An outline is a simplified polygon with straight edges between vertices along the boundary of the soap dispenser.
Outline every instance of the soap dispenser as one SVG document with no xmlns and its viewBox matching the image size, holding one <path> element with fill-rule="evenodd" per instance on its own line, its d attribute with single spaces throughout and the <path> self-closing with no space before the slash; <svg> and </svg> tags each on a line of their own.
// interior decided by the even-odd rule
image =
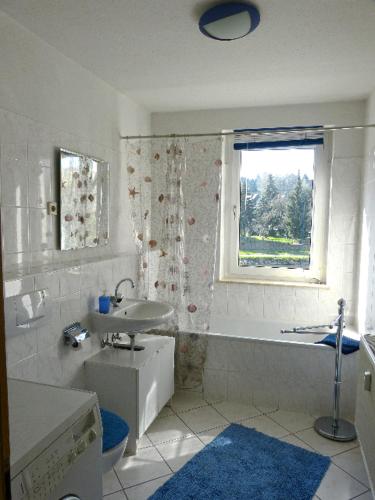
<svg viewBox="0 0 375 500">
<path fill-rule="evenodd" d="M 99 313 L 106 314 L 108 314 L 110 309 L 110 296 L 106 295 L 106 291 L 104 289 L 103 294 L 104 295 L 99 296 Z"/>
</svg>

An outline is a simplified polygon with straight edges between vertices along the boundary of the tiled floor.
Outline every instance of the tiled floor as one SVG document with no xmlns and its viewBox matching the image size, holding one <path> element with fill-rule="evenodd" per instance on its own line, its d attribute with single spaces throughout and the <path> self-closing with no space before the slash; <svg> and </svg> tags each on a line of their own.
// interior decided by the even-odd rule
<svg viewBox="0 0 375 500">
<path fill-rule="evenodd" d="M 372 496 L 369 490 L 369 485 L 359 447 L 357 442 L 341 443 L 327 440 L 316 434 L 312 427 L 314 419 L 311 415 L 257 407 L 231 402 L 206 402 L 199 393 L 187 392 L 176 392 L 171 406 L 164 409 L 140 442 L 137 455 L 125 458 L 110 472 L 103 477 L 104 500 L 145 500 L 208 443 L 214 439 L 230 423 L 237 422 L 292 444 L 332 456 L 332 463 L 317 492 L 316 500 L 371 500 Z"/>
</svg>

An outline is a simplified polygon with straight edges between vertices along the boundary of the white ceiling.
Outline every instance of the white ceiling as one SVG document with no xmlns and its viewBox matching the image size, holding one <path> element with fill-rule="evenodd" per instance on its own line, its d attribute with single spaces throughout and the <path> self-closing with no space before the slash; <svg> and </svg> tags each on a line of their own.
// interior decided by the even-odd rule
<svg viewBox="0 0 375 500">
<path fill-rule="evenodd" d="M 207 4 L 197 0 L 0 0 L 0 8 L 23 25 L 63 53 L 94 73 L 117 89 L 132 97 L 153 111 L 217 108 L 324 101 L 366 97 L 375 87 L 375 0 L 254 0 L 261 13 L 261 23 L 255 32 L 242 39 L 231 42 L 218 42 L 202 36 L 196 26 L 199 15 Z"/>
</svg>

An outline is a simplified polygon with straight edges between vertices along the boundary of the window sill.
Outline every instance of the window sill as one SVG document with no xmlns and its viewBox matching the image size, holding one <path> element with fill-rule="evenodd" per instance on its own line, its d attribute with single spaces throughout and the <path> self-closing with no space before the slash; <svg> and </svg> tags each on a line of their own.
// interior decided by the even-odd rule
<svg viewBox="0 0 375 500">
<path fill-rule="evenodd" d="M 233 277 L 222 277 L 217 280 L 217 282 L 222 283 L 237 283 L 261 285 L 276 286 L 294 287 L 303 288 L 324 289 L 328 289 L 331 287 L 324 283 L 312 283 L 300 281 L 282 281 L 262 279 L 239 278 Z"/>
</svg>

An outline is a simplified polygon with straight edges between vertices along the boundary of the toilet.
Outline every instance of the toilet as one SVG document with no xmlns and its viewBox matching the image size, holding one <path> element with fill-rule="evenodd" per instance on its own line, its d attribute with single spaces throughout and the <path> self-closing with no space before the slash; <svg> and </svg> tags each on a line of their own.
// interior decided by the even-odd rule
<svg viewBox="0 0 375 500">
<path fill-rule="evenodd" d="M 102 458 L 102 467 L 103 473 L 108 472 L 124 454 L 127 443 L 129 431 L 129 426 L 123 419 L 116 414 L 101 407 L 100 409 L 103 431 Z"/>
</svg>

